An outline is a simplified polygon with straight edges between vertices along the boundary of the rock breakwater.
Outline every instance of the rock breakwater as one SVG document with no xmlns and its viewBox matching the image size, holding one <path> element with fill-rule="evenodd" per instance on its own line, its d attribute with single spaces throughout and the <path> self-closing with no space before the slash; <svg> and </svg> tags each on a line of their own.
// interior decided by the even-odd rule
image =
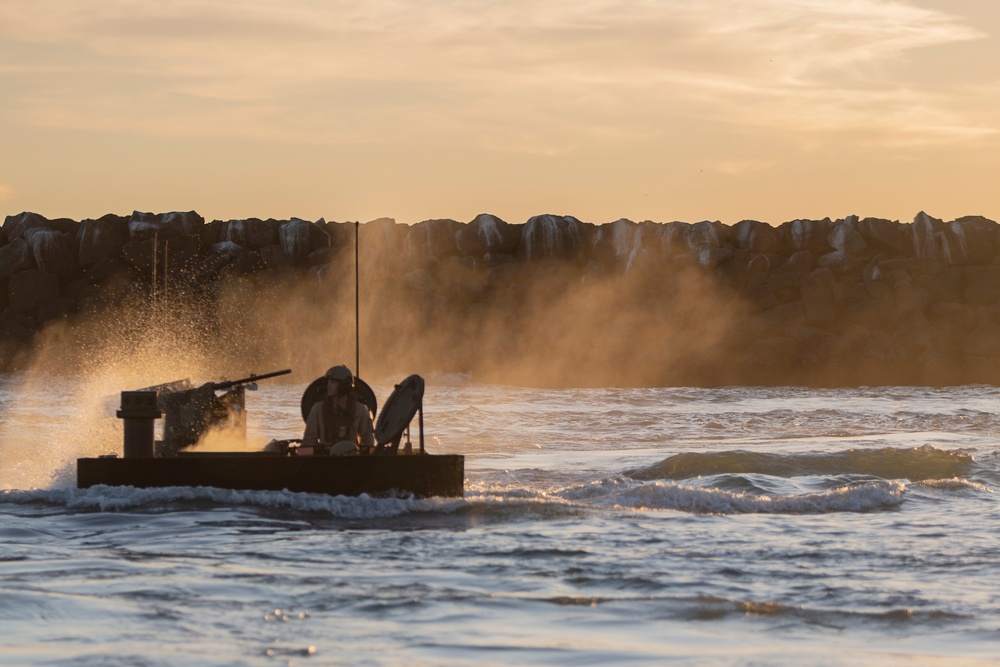
<svg viewBox="0 0 1000 667">
<path fill-rule="evenodd" d="M 594 226 L 570 216 L 541 215 L 515 225 L 485 213 L 466 223 L 440 218 L 408 226 L 383 218 L 360 225 L 363 363 L 371 374 L 409 372 L 471 372 L 477 380 L 529 384 L 588 385 L 690 385 L 753 384 L 859 385 L 989 383 L 1000 382 L 1000 265 L 997 222 L 973 215 L 946 222 L 921 212 L 910 223 L 854 216 L 836 220 L 795 220 L 776 226 L 748 219 L 730 226 L 715 222 L 613 222 Z M 301 366 L 308 372 L 354 356 L 354 223 L 286 219 L 206 220 L 195 212 L 141 213 L 84 220 L 50 219 L 29 212 L 8 216 L 0 230 L 0 363 L 5 369 L 85 363 L 108 340 L 127 346 L 131 337 L 144 340 L 166 331 L 184 331 L 181 344 L 224 367 Z"/>
</svg>

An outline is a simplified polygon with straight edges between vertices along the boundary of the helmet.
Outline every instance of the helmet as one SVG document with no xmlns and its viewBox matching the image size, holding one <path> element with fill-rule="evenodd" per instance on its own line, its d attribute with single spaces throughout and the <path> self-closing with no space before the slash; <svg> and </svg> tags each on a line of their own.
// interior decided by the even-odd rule
<svg viewBox="0 0 1000 667">
<path fill-rule="evenodd" d="M 353 381 L 353 375 L 347 367 L 343 365 L 337 365 L 327 370 L 325 374 L 325 378 L 340 381 L 345 380 L 349 382 Z"/>
<path fill-rule="evenodd" d="M 349 369 L 343 365 L 339 365 L 329 368 L 325 374 L 325 378 L 332 380 L 338 384 L 338 391 L 342 394 L 350 391 L 354 385 L 354 380 L 353 375 Z"/>
</svg>

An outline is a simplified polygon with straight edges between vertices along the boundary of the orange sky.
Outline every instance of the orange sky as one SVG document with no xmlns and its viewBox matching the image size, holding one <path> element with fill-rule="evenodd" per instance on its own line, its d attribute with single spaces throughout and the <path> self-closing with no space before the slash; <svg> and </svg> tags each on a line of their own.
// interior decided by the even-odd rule
<svg viewBox="0 0 1000 667">
<path fill-rule="evenodd" d="M 1000 4 L 991 0 L 589 0 L 369 0 L 364 2 L 292 0 L 3 0 L 0 11 L 0 216 L 27 210 L 80 219 L 110 212 L 195 210 L 211 218 L 268 217 L 363 221 L 385 215 L 409 223 L 440 216 L 465 221 L 484 211 L 516 223 L 540 213 L 568 214 L 596 224 L 622 217 L 660 221 L 716 219 L 731 224 L 747 217 L 772 222 L 854 214 L 910 221 L 919 209 L 946 220 L 973 213 L 1000 220 L 1000 111 Z"/>
</svg>

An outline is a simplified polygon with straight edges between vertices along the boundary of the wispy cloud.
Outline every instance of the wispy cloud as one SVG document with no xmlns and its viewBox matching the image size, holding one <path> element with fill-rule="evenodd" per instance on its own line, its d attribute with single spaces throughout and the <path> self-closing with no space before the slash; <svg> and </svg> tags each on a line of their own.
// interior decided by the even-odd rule
<svg viewBox="0 0 1000 667">
<path fill-rule="evenodd" d="M 775 164 L 775 160 L 743 159 L 726 159 L 728 160 L 713 161 L 706 164 L 708 168 L 722 173 L 731 175 L 759 171 L 769 168 Z"/>
<path fill-rule="evenodd" d="M 646 137 L 678 118 L 691 117 L 789 132 L 865 131 L 877 142 L 952 141 L 987 136 L 996 130 L 994 120 L 976 112 L 986 95 L 996 102 L 996 93 L 931 89 L 887 72 L 917 48 L 954 44 L 983 36 L 959 17 L 896 0 L 649 0 L 624 3 L 614 0 L 486 0 L 395 0 L 307 2 L 303 0 L 229 2 L 200 0 L 153 3 L 137 0 L 9 0 L 0 6 L 0 38 L 14 47 L 0 64 L 0 73 L 23 123 L 181 136 L 241 136 L 313 142 L 392 142 L 422 137 L 555 153 L 625 133 Z"/>
</svg>

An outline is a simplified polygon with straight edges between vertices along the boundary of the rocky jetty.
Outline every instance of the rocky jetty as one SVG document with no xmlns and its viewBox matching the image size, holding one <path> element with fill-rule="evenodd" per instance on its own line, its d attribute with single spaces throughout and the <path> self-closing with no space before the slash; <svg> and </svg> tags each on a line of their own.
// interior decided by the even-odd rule
<svg viewBox="0 0 1000 667">
<path fill-rule="evenodd" d="M 383 218 L 359 225 L 366 353 L 379 371 L 470 372 L 481 381 L 571 385 L 859 385 L 1000 383 L 1000 263 L 997 222 L 973 215 L 946 222 L 921 212 L 909 223 L 873 218 L 794 220 L 777 226 L 748 219 L 735 224 L 619 220 L 595 226 L 570 216 L 540 215 L 515 225 L 485 213 L 466 223 L 441 218 L 407 226 Z M 207 328 L 259 364 L 323 363 L 353 350 L 353 332 L 354 223 L 287 219 L 206 220 L 195 212 L 137 213 L 84 220 L 50 219 L 29 212 L 8 216 L 0 230 L 0 365 L 10 371 L 54 353 L 45 332 L 87 330 L 156 306 L 213 324 Z M 101 337 L 76 337 L 93 347 Z"/>
</svg>

